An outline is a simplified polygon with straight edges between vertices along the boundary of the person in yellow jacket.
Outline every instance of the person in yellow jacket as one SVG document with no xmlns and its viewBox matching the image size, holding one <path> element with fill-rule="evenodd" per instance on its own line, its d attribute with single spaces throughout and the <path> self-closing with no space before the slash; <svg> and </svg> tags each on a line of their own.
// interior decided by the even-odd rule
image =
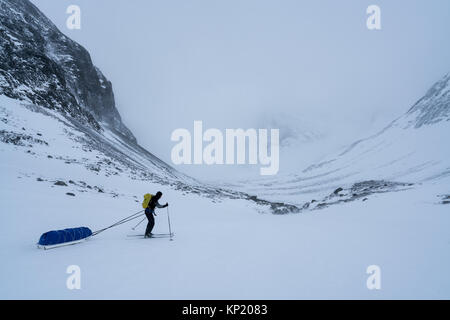
<svg viewBox="0 0 450 320">
<path fill-rule="evenodd" d="M 145 209 L 145 214 L 148 220 L 147 228 L 146 229 L 145 234 L 145 238 L 148 238 L 152 236 L 151 230 L 152 231 L 155 224 L 155 221 L 154 216 L 156 216 L 155 212 L 155 208 L 164 208 L 168 206 L 168 202 L 164 205 L 160 205 L 158 201 L 159 201 L 163 194 L 159 191 L 154 196 L 148 195 L 151 197 L 146 208 Z"/>
</svg>

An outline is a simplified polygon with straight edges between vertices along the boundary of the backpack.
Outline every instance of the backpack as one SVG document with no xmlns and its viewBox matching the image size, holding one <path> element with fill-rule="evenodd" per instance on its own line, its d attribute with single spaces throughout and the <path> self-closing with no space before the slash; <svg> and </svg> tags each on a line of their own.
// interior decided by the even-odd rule
<svg viewBox="0 0 450 320">
<path fill-rule="evenodd" d="M 145 210 L 148 207 L 149 203 L 153 196 L 153 195 L 148 193 L 144 195 L 144 201 L 142 202 L 142 206 Z"/>
</svg>

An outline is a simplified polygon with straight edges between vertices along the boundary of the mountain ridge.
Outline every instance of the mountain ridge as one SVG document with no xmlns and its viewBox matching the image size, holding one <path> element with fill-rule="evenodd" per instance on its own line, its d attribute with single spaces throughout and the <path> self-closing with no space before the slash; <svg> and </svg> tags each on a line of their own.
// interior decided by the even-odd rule
<svg viewBox="0 0 450 320">
<path fill-rule="evenodd" d="M 115 101 L 111 83 L 98 68 L 93 65 L 89 52 L 79 44 L 66 36 L 36 7 L 30 2 L 26 0 L 13 1 L 5 0 L 0 0 L 0 93 L 15 99 L 25 100 L 44 107 L 58 110 L 86 123 L 96 130 L 101 130 L 100 122 L 104 122 L 113 130 L 119 133 L 132 142 L 137 143 L 136 139 L 129 129 L 123 124 L 121 117 L 115 106 Z"/>
<path fill-rule="evenodd" d="M 47 114 L 64 123 L 63 133 L 76 142 L 72 147 L 84 150 L 73 160 L 61 154 L 58 158 L 69 163 L 80 164 L 95 172 L 104 171 L 107 176 L 123 174 L 124 167 L 131 179 L 149 180 L 186 192 L 199 194 L 215 199 L 226 198 L 247 200 L 269 208 L 274 213 L 292 213 L 311 208 L 311 197 L 318 195 L 323 199 L 328 199 L 331 191 L 340 189 L 348 191 L 348 202 L 366 195 L 365 186 L 380 192 L 391 191 L 398 187 L 409 187 L 411 174 L 423 173 L 415 182 L 445 174 L 448 157 L 431 141 L 438 140 L 443 131 L 435 125 L 449 119 L 449 75 L 439 81 L 405 114 L 377 134 L 357 141 L 336 155 L 332 155 L 325 161 L 311 165 L 299 174 L 293 174 L 287 177 L 275 177 L 230 185 L 215 186 L 202 183 L 178 171 L 139 145 L 131 132 L 123 123 L 115 105 L 112 85 L 92 63 L 90 55 L 84 48 L 61 33 L 48 18 L 27 0 L 14 1 L 0 0 L 0 94 L 15 100 L 20 100 L 28 109 L 46 114 L 42 108 L 52 111 Z M 8 115 L 13 110 L 9 108 L 0 108 L 3 117 L 1 124 L 0 141 L 22 147 L 43 142 L 40 156 L 55 157 L 49 152 L 60 152 L 50 142 L 41 139 L 37 127 L 32 128 L 33 134 L 21 132 L 20 126 L 12 125 Z M 425 127 L 437 129 L 424 138 L 420 133 Z M 90 153 L 94 150 L 99 151 L 103 160 L 92 159 Z M 421 140 L 417 150 L 410 142 L 417 138 Z M 404 130 L 413 128 L 414 138 Z M 355 190 L 360 194 L 356 197 L 352 195 Z"/>
<path fill-rule="evenodd" d="M 412 119 L 409 124 L 417 128 L 427 125 L 433 124 L 442 121 L 450 121 L 450 72 L 449 72 L 432 86 L 421 99 L 414 104 L 408 111 L 405 116 Z"/>
<path fill-rule="evenodd" d="M 328 197 L 331 190 L 344 189 L 352 189 L 353 184 L 368 181 L 375 181 L 374 186 L 378 185 L 378 181 L 396 181 L 407 186 L 433 181 L 450 176 L 450 154 L 448 150 L 442 143 L 443 139 L 450 134 L 450 74 L 446 74 L 431 86 L 421 98 L 401 116 L 391 122 L 377 133 L 357 140 L 334 153 L 329 155 L 319 162 L 313 163 L 300 171 L 291 175 L 262 179 L 258 181 L 242 181 L 229 186 L 250 193 L 256 193 L 265 198 L 274 201 L 288 201 L 292 203 L 301 204 L 309 197 Z"/>
</svg>

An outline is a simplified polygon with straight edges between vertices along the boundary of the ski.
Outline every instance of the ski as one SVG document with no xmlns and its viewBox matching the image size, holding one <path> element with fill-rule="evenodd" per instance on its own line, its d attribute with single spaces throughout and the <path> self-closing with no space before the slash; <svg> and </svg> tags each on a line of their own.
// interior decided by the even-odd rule
<svg viewBox="0 0 450 320">
<path fill-rule="evenodd" d="M 168 237 L 176 235 L 173 232 L 172 234 L 166 233 L 162 233 L 160 234 L 154 234 L 149 238 Z M 138 234 L 136 235 L 127 235 L 127 237 L 142 237 L 142 238 L 146 235 L 142 234 Z"/>
<path fill-rule="evenodd" d="M 155 239 L 159 238 L 160 239 L 167 238 L 171 238 L 174 236 L 166 235 L 156 235 L 146 238 L 142 238 L 145 239 Z"/>
<path fill-rule="evenodd" d="M 150 239 L 170 239 L 174 238 L 168 235 L 164 236 L 154 236 L 146 238 L 147 237 L 141 236 L 130 237 L 127 239 L 131 240 L 136 239 L 141 239 L 145 240 Z"/>
</svg>

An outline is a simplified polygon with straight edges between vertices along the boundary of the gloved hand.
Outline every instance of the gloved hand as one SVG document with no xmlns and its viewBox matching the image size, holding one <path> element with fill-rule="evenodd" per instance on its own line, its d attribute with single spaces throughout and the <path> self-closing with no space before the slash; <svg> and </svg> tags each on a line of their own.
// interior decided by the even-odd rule
<svg viewBox="0 0 450 320">
<path fill-rule="evenodd" d="M 168 207 L 170 205 L 167 203 L 166 202 L 165 207 Z"/>
</svg>

